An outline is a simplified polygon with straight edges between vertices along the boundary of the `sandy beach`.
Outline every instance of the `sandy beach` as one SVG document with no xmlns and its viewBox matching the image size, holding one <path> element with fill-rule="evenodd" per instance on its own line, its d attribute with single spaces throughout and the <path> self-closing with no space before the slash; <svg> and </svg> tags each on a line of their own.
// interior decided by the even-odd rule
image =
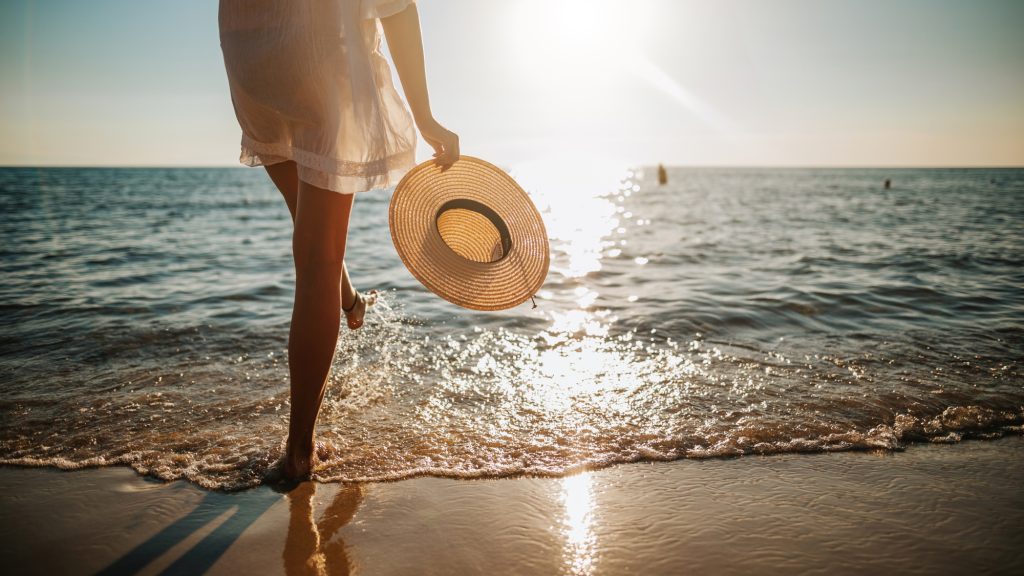
<svg viewBox="0 0 1024 576">
<path fill-rule="evenodd" d="M 561 478 L 521 478 L 470 481 L 426 477 L 397 482 L 356 485 L 305 483 L 286 495 L 264 487 L 237 493 L 208 492 L 184 482 L 163 483 L 141 477 L 124 467 L 75 471 L 5 467 L 0 470 L 1 563 L 17 574 L 190 574 L 204 572 L 215 574 L 658 574 L 698 573 L 721 574 L 896 574 L 1019 573 L 1024 567 L 1024 464 L 1024 438 L 1016 436 L 993 441 L 971 441 L 951 446 L 916 445 L 897 453 L 852 452 L 630 464 Z"/>
</svg>

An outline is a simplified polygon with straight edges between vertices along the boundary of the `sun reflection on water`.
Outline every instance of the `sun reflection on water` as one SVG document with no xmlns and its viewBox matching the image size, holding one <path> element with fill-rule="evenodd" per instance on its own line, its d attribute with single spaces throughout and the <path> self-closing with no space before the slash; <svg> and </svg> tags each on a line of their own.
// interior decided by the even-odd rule
<svg viewBox="0 0 1024 576">
<path fill-rule="evenodd" d="M 585 405 L 598 404 L 606 411 L 627 411 L 629 407 L 626 394 L 639 384 L 632 376 L 631 362 L 615 347 L 606 345 L 602 339 L 589 337 L 578 341 L 567 342 L 539 352 L 532 363 L 523 372 L 523 380 L 529 387 L 530 400 L 536 403 L 547 414 L 568 413 Z M 601 394 L 609 390 L 617 392 L 610 394 Z"/>
<path fill-rule="evenodd" d="M 593 572 L 596 556 L 596 539 L 592 529 L 593 517 L 593 505 L 592 479 L 589 471 L 562 478 L 562 495 L 565 511 L 563 531 L 565 538 L 566 571 L 575 575 L 589 574 Z"/>
<path fill-rule="evenodd" d="M 608 237 L 621 226 L 621 212 L 616 202 L 621 196 L 622 190 L 633 187 L 631 180 L 633 173 L 612 163 L 596 166 L 589 162 L 568 162 L 553 165 L 541 163 L 522 164 L 512 169 L 513 176 L 522 184 L 543 214 L 553 253 L 551 268 L 554 277 L 548 280 L 560 283 L 565 280 L 579 280 L 591 273 L 600 271 L 602 254 L 615 243 Z"/>
<path fill-rule="evenodd" d="M 615 320 L 608 310 L 599 310 L 591 312 L 586 310 L 577 309 L 566 311 L 552 311 L 550 315 L 552 323 L 547 332 L 541 335 L 551 344 L 565 341 L 569 337 L 574 335 L 597 336 L 608 336 L 609 324 Z"/>
<path fill-rule="evenodd" d="M 566 164 L 548 165 L 538 163 L 518 167 L 515 172 L 543 213 L 552 249 L 551 275 L 542 297 L 552 302 L 544 313 L 552 322 L 540 335 L 546 345 L 523 366 L 522 381 L 529 383 L 529 400 L 547 413 L 568 413 L 580 404 L 598 401 L 610 409 L 628 409 L 622 394 L 613 394 L 597 399 L 606 389 L 627 389 L 630 382 L 630 361 L 614 346 L 607 345 L 611 327 L 618 318 L 600 304 L 600 294 L 589 277 L 602 270 L 602 260 L 616 244 L 614 236 L 622 230 L 623 200 L 635 187 L 636 172 L 609 162 L 599 166 L 588 164 L 585 172 L 569 170 Z"/>
<path fill-rule="evenodd" d="M 556 200 L 546 221 L 549 236 L 555 250 L 564 254 L 565 260 L 556 258 L 552 267 L 553 271 L 568 279 L 577 279 L 601 270 L 602 251 L 612 244 L 604 238 L 619 225 L 619 220 L 616 216 L 614 204 L 605 198 L 593 197 L 581 201 L 563 197 Z"/>
<path fill-rule="evenodd" d="M 475 338 L 446 338 L 444 352 L 457 365 L 464 361 L 469 370 L 444 372 L 440 392 L 418 410 L 430 429 L 445 421 L 445 445 L 457 443 L 453 438 L 464 438 L 466 418 L 479 422 L 488 441 L 477 444 L 478 458 L 490 466 L 552 471 L 597 464 L 609 456 L 593 449 L 602 439 L 651 427 L 655 419 L 637 420 L 637 404 L 646 402 L 654 375 L 665 376 L 658 366 L 667 360 L 650 355 L 631 331 L 614 334 L 617 312 L 602 301 L 603 283 L 618 281 L 612 273 L 602 270 L 602 260 L 616 258 L 625 241 L 618 229 L 633 226 L 632 215 L 622 206 L 636 186 L 637 172 L 624 169 L 605 170 L 600 179 L 590 174 L 575 174 L 564 167 L 515 167 L 515 177 L 531 195 L 543 215 L 553 251 L 551 272 L 539 296 L 544 302 L 538 313 L 550 322 L 531 334 L 477 327 Z M 568 478 L 570 519 L 589 493 L 589 475 Z M 510 441 L 523 450 L 508 449 Z M 486 413 L 486 425 L 479 420 Z"/>
</svg>

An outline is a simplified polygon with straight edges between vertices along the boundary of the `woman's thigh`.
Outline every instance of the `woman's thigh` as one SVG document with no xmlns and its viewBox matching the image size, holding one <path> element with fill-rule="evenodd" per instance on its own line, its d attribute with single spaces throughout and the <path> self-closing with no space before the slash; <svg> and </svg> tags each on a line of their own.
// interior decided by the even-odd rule
<svg viewBox="0 0 1024 576">
<path fill-rule="evenodd" d="M 341 264 L 343 259 L 353 198 L 353 194 L 341 194 L 313 186 L 299 180 L 293 240 L 293 253 L 297 267 L 305 265 L 330 264 Z"/>
<path fill-rule="evenodd" d="M 293 161 L 282 162 L 265 166 L 265 170 L 285 200 L 293 221 L 295 220 L 299 181 L 297 175 L 297 164 Z"/>
</svg>

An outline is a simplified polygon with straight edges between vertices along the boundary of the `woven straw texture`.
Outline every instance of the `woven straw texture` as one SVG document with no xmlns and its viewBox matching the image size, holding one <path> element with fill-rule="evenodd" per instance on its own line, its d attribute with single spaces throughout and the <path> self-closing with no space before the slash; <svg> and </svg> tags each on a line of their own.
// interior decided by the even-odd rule
<svg viewBox="0 0 1024 576">
<path fill-rule="evenodd" d="M 395 189 L 389 208 L 389 222 L 393 243 L 406 268 L 427 288 L 447 301 L 466 308 L 489 311 L 512 308 L 531 298 L 544 283 L 550 263 L 548 238 L 541 216 L 527 194 L 507 173 L 486 161 L 464 155 L 444 172 L 431 160 L 420 164 L 407 173 Z M 465 207 L 479 202 L 499 220 L 496 226 L 488 215 Z"/>
</svg>

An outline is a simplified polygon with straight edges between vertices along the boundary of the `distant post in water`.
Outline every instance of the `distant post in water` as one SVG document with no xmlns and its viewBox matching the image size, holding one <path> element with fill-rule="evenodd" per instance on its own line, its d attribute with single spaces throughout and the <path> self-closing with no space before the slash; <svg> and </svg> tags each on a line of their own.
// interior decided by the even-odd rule
<svg viewBox="0 0 1024 576">
<path fill-rule="evenodd" d="M 887 190 L 891 188 L 891 180 L 888 178 L 887 177 L 884 181 L 884 189 L 888 189 Z"/>
<path fill-rule="evenodd" d="M 667 183 L 667 173 L 665 167 L 661 164 L 659 164 L 658 169 L 658 179 L 659 185 L 663 185 Z"/>
</svg>

